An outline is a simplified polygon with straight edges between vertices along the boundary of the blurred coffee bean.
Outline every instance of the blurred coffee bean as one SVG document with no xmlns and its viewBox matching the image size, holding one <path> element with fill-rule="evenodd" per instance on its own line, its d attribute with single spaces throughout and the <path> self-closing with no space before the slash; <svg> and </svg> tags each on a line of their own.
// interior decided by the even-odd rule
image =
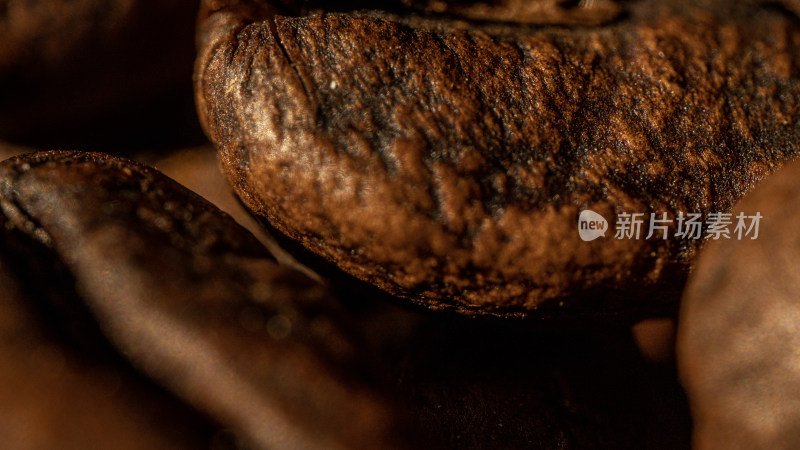
<svg viewBox="0 0 800 450">
<path fill-rule="evenodd" d="M 606 24 L 618 17 L 622 9 L 620 2 L 613 0 L 593 0 L 589 1 L 569 0 L 515 0 L 493 1 L 447 0 L 389 0 L 378 3 L 373 0 L 339 0 L 333 1 L 311 0 L 292 1 L 274 1 L 273 6 L 301 15 L 310 15 L 328 12 L 348 12 L 358 10 L 379 9 L 383 12 L 416 16 L 417 21 L 430 18 L 434 21 L 469 19 L 486 23 L 494 22 L 533 25 L 560 25 L 565 26 Z"/>
<path fill-rule="evenodd" d="M 710 242 L 701 254 L 684 296 L 678 329 L 678 361 L 681 377 L 690 401 L 695 427 L 694 443 L 696 449 L 791 449 L 800 447 L 800 300 L 800 267 L 797 261 L 800 243 L 800 163 L 792 163 L 767 179 L 732 209 L 736 215 L 760 216 L 757 239 L 752 232 L 748 237 Z"/>
<path fill-rule="evenodd" d="M 60 332 L 56 318 L 41 299 L 31 295 L 23 281 L 30 274 L 20 273 L 21 264 L 5 252 L 9 243 L 4 235 L 3 249 L 0 253 L 0 418 L 0 440 L 4 449 L 83 449 L 94 448 L 135 449 L 191 449 L 206 448 L 211 440 L 215 427 L 200 415 L 134 372 L 128 365 L 111 355 L 91 358 L 80 348 L 74 345 Z M 55 283 L 52 277 L 30 281 L 37 283 Z M 5 218 L 0 215 L 0 227 L 6 225 Z"/>
<path fill-rule="evenodd" d="M 191 76 L 194 57 L 194 28 L 198 5 L 193 0 L 0 0 L 0 138 L 38 147 L 135 149 L 142 146 L 163 145 L 187 145 L 198 141 L 199 136 L 191 94 Z"/>
<path fill-rule="evenodd" d="M 304 11 L 305 3 L 205 1 L 201 21 L 195 86 L 200 119 L 219 151 L 227 176 L 248 209 L 285 235 L 346 272 L 387 291 L 435 309 L 452 309 L 469 314 L 605 317 L 635 319 L 645 316 L 674 314 L 686 276 L 703 239 L 674 238 L 678 213 L 699 213 L 704 222 L 712 212 L 725 212 L 760 180 L 797 153 L 800 85 L 795 69 L 800 66 L 800 25 L 789 9 L 748 2 L 672 0 L 668 2 L 617 2 L 622 10 L 601 25 L 534 27 L 448 15 L 444 17 L 371 10 L 362 1 L 355 12 L 342 3 L 304 17 L 292 17 Z M 605 237 L 584 243 L 577 231 L 578 214 L 588 208 L 601 215 L 610 223 Z M 615 239 L 615 223 L 620 213 L 642 214 L 644 224 L 636 237 Z M 668 217 L 667 230 L 647 239 L 650 214 Z"/>
<path fill-rule="evenodd" d="M 277 265 L 265 248 L 248 232 L 214 206 L 150 167 L 96 153 L 43 152 L 10 159 L 0 165 L 0 202 L 6 224 L 4 236 L 16 262 L 28 272 L 28 284 L 63 316 L 66 330 L 74 336 L 81 333 L 80 321 L 92 321 L 114 346 L 143 373 L 260 448 L 401 448 L 420 436 L 406 421 L 397 404 L 383 389 L 380 378 L 347 317 L 325 288 L 297 271 Z M 46 284 L 36 286 L 32 280 L 46 279 L 59 264 L 73 282 L 74 299 L 63 298 L 69 283 L 52 289 Z"/>
<path fill-rule="evenodd" d="M 640 321 L 632 327 L 632 335 L 640 351 L 645 357 L 654 362 L 663 363 L 674 363 L 675 339 L 676 330 L 674 318 L 651 318 Z"/>
</svg>

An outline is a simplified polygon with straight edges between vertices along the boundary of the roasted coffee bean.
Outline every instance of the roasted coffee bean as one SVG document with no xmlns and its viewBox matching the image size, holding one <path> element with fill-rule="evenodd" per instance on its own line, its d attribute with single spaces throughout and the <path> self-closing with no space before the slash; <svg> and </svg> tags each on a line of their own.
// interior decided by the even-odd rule
<svg viewBox="0 0 800 450">
<path fill-rule="evenodd" d="M 3 253 L 0 258 L 0 380 L 0 440 L 4 449 L 71 449 L 104 448 L 127 449 L 189 449 L 208 448 L 216 428 L 195 411 L 140 377 L 128 366 L 110 358 L 88 358 L 82 350 L 65 342 L 64 336 L 59 334 L 45 305 L 31 295 L 21 280 L 26 275 L 15 272 L 19 267 Z M 47 284 L 53 277 L 35 282 Z M 0 226 L 5 225 L 4 217 L 0 217 Z"/>
<path fill-rule="evenodd" d="M 28 144 L 73 146 L 103 141 L 122 147 L 133 144 L 128 141 L 144 140 L 161 131 L 171 130 L 160 135 L 161 142 L 177 141 L 195 125 L 183 117 L 184 110 L 191 114 L 191 74 L 194 55 L 194 24 L 197 12 L 197 1 L 186 0 L 0 0 L 0 137 Z"/>
<path fill-rule="evenodd" d="M 403 0 L 403 4 L 415 10 L 447 16 L 452 16 L 479 21 L 496 21 L 527 24 L 548 25 L 597 25 L 609 22 L 618 16 L 622 9 L 619 1 L 599 0 L 589 2 L 569 0 L 514 0 L 499 2 L 473 2 L 428 0 L 430 1 Z"/>
<path fill-rule="evenodd" d="M 488 2 L 424 0 L 388 0 L 381 3 L 379 7 L 383 12 L 402 13 L 415 13 L 420 20 L 430 15 L 434 20 L 453 19 L 457 20 L 470 19 L 484 23 L 493 22 L 506 22 L 533 25 L 598 25 L 607 23 L 619 16 L 622 10 L 620 2 L 612 0 L 593 0 L 589 2 L 573 0 L 507 0 L 500 2 Z M 367 0 L 333 1 L 305 0 L 289 6 L 273 2 L 282 12 L 289 12 L 295 15 L 306 15 L 337 11 L 350 11 L 362 9 L 373 9 L 377 7 L 374 1 Z"/>
<path fill-rule="evenodd" d="M 98 153 L 45 152 L 14 157 L 0 165 L 0 201 L 5 225 L 4 241 L 20 267 L 24 267 L 31 280 L 52 278 L 52 273 L 65 272 L 67 281 L 56 287 L 34 285 L 64 319 L 66 334 L 78 335 L 74 325 L 93 320 L 104 336 L 140 370 L 187 402 L 262 448 L 400 448 L 420 434 L 408 431 L 395 402 L 385 392 L 345 314 L 324 287 L 294 270 L 280 266 L 254 237 L 211 204 L 151 168 Z M 64 300 L 63 293 L 71 289 L 79 301 Z M 88 311 L 85 318 L 73 311 Z"/>
<path fill-rule="evenodd" d="M 764 7 L 760 2 L 686 1 L 618 3 L 625 9 L 600 26 L 537 27 L 445 17 L 362 11 L 287 17 L 300 10 L 275 2 L 205 2 L 201 23 L 195 87 L 200 116 L 209 137 L 218 146 L 227 175 L 245 205 L 275 228 L 352 275 L 432 308 L 451 308 L 470 314 L 529 315 L 655 314 L 673 309 L 702 239 L 674 238 L 677 213 L 699 213 L 704 221 L 710 213 L 726 211 L 761 179 L 795 155 L 800 136 L 800 84 L 795 72 L 800 65 L 800 27 L 788 1 L 785 8 Z M 668 240 L 659 232 L 647 240 L 648 221 L 638 237 L 615 239 L 615 220 L 620 213 L 669 216 Z M 610 221 L 606 237 L 583 243 L 577 231 L 579 212 L 590 208 Z"/>
<path fill-rule="evenodd" d="M 800 273 L 797 260 L 800 244 L 800 163 L 791 163 L 767 179 L 733 209 L 736 215 L 761 216 L 757 237 L 752 234 L 748 237 L 712 242 L 702 251 L 683 298 L 678 329 L 678 361 L 681 377 L 689 398 L 694 420 L 696 449 L 788 449 L 800 446 L 800 323 Z"/>
</svg>

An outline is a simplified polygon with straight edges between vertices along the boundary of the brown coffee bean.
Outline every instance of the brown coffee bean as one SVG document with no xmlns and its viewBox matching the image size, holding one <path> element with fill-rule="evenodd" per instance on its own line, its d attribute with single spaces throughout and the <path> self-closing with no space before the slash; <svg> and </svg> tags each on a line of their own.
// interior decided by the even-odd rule
<svg viewBox="0 0 800 450">
<path fill-rule="evenodd" d="M 625 3 L 619 18 L 596 27 L 531 27 L 362 11 L 290 17 L 292 8 L 264 2 L 206 2 L 200 29 L 196 90 L 201 120 L 220 153 L 227 175 L 246 206 L 278 230 L 358 278 L 432 308 L 450 308 L 472 314 L 648 314 L 673 309 L 701 240 L 673 239 L 676 214 L 723 212 L 766 175 L 797 153 L 800 88 L 794 69 L 800 66 L 800 28 L 792 14 L 752 2 L 675 1 Z M 617 213 L 669 214 L 671 239 L 647 238 L 647 223 L 639 239 L 613 239 Z M 583 209 L 595 210 L 611 222 L 607 237 L 584 243 L 577 233 L 578 215 Z"/>
<path fill-rule="evenodd" d="M 0 254 L 0 367 L 0 440 L 4 449 L 71 449 L 104 448 L 127 449 L 189 449 L 208 448 L 215 427 L 194 411 L 140 377 L 128 366 L 112 358 L 90 358 L 61 334 L 45 304 L 30 295 L 17 270 L 22 269 L 12 260 L 7 260 L 7 255 Z M 40 283 L 54 282 L 51 278 L 36 281 Z M 0 215 L 0 227 L 6 223 Z"/>
<path fill-rule="evenodd" d="M 655 318 L 643 320 L 635 324 L 631 329 L 632 336 L 635 340 L 636 344 L 643 356 L 654 362 L 665 364 L 666 363 L 674 363 L 675 341 L 675 335 L 676 331 L 675 320 L 671 318 Z"/>
<path fill-rule="evenodd" d="M 46 152 L 15 157 L 0 165 L 0 205 L 7 222 L 6 232 L 26 236 L 21 248 L 46 248 L 46 256 L 64 266 L 79 302 L 60 299 L 64 287 L 42 292 L 67 317 L 68 328 L 81 322 L 74 311 L 86 310 L 102 332 L 136 367 L 195 407 L 243 435 L 260 448 L 401 448 L 419 434 L 409 432 L 394 400 L 385 394 L 346 316 L 325 288 L 295 270 L 278 266 L 261 244 L 227 215 L 157 171 L 138 164 L 96 153 Z M 36 276 L 46 277 L 49 271 L 24 251 L 16 251 L 16 259 Z"/>
<path fill-rule="evenodd" d="M 800 273 L 797 260 L 800 241 L 800 164 L 792 163 L 767 179 L 731 210 L 736 214 L 743 213 L 748 216 L 761 215 L 757 238 L 749 237 L 711 242 L 701 253 L 684 295 L 678 329 L 678 360 L 680 373 L 692 407 L 695 432 L 694 441 L 697 449 L 788 449 L 800 446 L 800 332 Z"/>
<path fill-rule="evenodd" d="M 622 9 L 619 1 L 611 0 L 593 0 L 589 2 L 574 0 L 508 0 L 501 2 L 476 2 L 428 0 L 390 0 L 379 3 L 368 0 L 357 0 L 326 2 L 319 0 L 305 0 L 301 2 L 294 2 L 291 6 L 272 3 L 277 7 L 291 10 L 292 15 L 309 15 L 327 12 L 350 11 L 379 8 L 385 13 L 392 13 L 417 16 L 413 19 L 424 21 L 427 16 L 437 21 L 452 19 L 460 20 L 469 19 L 486 23 L 491 22 L 534 25 L 599 25 L 607 23 L 618 17 Z"/>
<path fill-rule="evenodd" d="M 544 25 L 598 25 L 609 22 L 618 16 L 622 9 L 619 1 L 601 0 L 586 2 L 567 0 L 513 0 L 501 2 L 467 2 L 431 0 L 427 1 L 406 0 L 402 3 L 412 9 L 430 13 L 455 16 L 461 18 L 479 21 L 495 21 L 513 23 Z"/>
<path fill-rule="evenodd" d="M 105 140 L 120 148 L 131 144 L 125 141 L 144 140 L 165 122 L 170 124 L 170 134 L 161 140 L 178 139 L 183 111 L 187 110 L 184 91 L 189 92 L 194 51 L 193 36 L 198 4 L 192 0 L 33 0 L 1 0 L 0 5 L 0 34 L 4 43 L 0 48 L 0 136 L 23 143 L 46 145 L 77 145 Z M 160 107 L 152 106 L 157 98 Z"/>
</svg>

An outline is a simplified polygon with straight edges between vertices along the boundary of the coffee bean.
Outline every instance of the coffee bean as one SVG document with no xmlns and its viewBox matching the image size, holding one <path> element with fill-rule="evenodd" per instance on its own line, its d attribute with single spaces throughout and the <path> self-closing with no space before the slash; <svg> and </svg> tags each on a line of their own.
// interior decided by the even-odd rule
<svg viewBox="0 0 800 450">
<path fill-rule="evenodd" d="M 16 0 L 0 2 L 0 34 L 4 37 L 0 50 L 0 137 L 29 145 L 55 146 L 81 146 L 105 141 L 114 146 L 125 147 L 149 139 L 162 143 L 175 141 L 195 124 L 183 118 L 184 111 L 192 112 L 190 80 L 194 53 L 193 40 L 197 3 L 191 0 L 58 0 L 45 3 L 38 0 Z M 153 138 L 160 126 L 164 132 L 158 140 Z"/>
<path fill-rule="evenodd" d="M 683 298 L 678 329 L 678 362 L 681 376 L 691 404 L 695 430 L 694 441 L 697 449 L 747 448 L 754 449 L 797 448 L 800 443 L 800 400 L 797 394 L 800 388 L 800 357 L 797 350 L 800 346 L 800 306 L 797 295 L 800 285 L 797 257 L 800 246 L 800 164 L 792 163 L 770 177 L 732 209 L 738 214 L 761 215 L 758 236 L 712 242 L 702 251 Z"/>
<path fill-rule="evenodd" d="M 539 27 L 371 11 L 324 13 L 292 18 L 292 8 L 264 2 L 206 2 L 201 22 L 196 80 L 197 104 L 206 132 L 219 149 L 228 178 L 247 207 L 284 234 L 348 273 L 390 292 L 435 309 L 454 309 L 468 314 L 621 316 L 670 313 L 673 309 L 702 240 L 673 239 L 678 212 L 707 214 L 727 210 L 759 181 L 797 153 L 800 86 L 794 70 L 800 66 L 800 29 L 792 13 L 753 2 L 675 1 L 619 3 L 625 9 L 603 26 Z M 646 238 L 648 223 L 638 239 L 614 239 L 616 215 L 626 212 L 672 218 L 668 239 Z M 590 208 L 610 221 L 607 237 L 583 243 L 575 227 L 580 211 Z"/>
<path fill-rule="evenodd" d="M 93 321 L 102 334 L 138 369 L 191 404 L 262 448 L 402 448 L 419 434 L 406 431 L 406 423 L 395 402 L 385 391 L 350 322 L 326 288 L 292 269 L 279 266 L 259 242 L 224 213 L 152 168 L 97 153 L 47 152 L 14 157 L 0 165 L 0 204 L 4 216 L 7 246 L 18 248 L 14 257 L 34 278 L 48 279 L 49 266 L 40 267 L 43 256 L 30 250 L 39 248 L 74 281 L 72 288 L 78 300 L 63 300 L 64 285 L 52 292 L 45 286 L 37 289 L 71 324 Z M 86 320 L 73 311 L 88 311 Z"/>
<path fill-rule="evenodd" d="M 331 1 L 305 0 L 301 2 L 296 2 L 288 8 L 284 5 L 279 5 L 290 10 L 293 15 L 313 15 L 324 11 L 329 12 L 349 11 L 380 8 L 384 12 L 409 15 L 416 15 L 415 20 L 423 19 L 429 16 L 439 21 L 450 19 L 462 20 L 467 19 L 483 22 L 512 23 L 535 25 L 599 25 L 607 23 L 618 17 L 622 10 L 620 2 L 611 0 L 593 0 L 589 2 L 577 0 L 509 0 L 501 2 L 485 2 L 422 0 L 391 0 L 378 3 L 367 0 Z"/>
<path fill-rule="evenodd" d="M 207 447 L 215 427 L 197 413 L 142 378 L 129 367 L 112 358 L 88 358 L 80 348 L 70 345 L 58 329 L 46 305 L 30 294 L 21 280 L 26 275 L 18 273 L 21 268 L 5 254 L 0 254 L 0 381 L 0 416 L 4 417 L 0 429 L 0 440 L 7 449 L 57 448 L 62 449 L 108 448 L 127 449 L 194 449 Z M 37 283 L 51 283 L 55 280 L 51 277 Z M 0 226 L 6 225 L 4 218 L 0 217 Z"/>
<path fill-rule="evenodd" d="M 544 25 L 598 25 L 610 22 L 618 16 L 622 9 L 620 3 L 616 1 L 602 0 L 588 2 L 576 0 L 514 0 L 502 2 L 484 2 L 479 3 L 430 0 L 432 1 L 405 1 L 404 3 L 413 9 L 419 11 L 480 21 L 492 21 L 527 24 Z"/>
</svg>

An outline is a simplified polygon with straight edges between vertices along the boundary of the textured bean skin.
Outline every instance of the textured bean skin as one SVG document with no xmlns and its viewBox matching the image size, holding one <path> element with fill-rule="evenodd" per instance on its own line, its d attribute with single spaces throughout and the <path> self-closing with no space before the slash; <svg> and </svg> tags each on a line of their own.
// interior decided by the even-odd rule
<svg viewBox="0 0 800 450">
<path fill-rule="evenodd" d="M 771 176 L 736 206 L 735 210 L 750 215 L 759 213 L 763 216 L 757 239 L 721 241 L 710 244 L 702 251 L 683 298 L 678 329 L 678 363 L 683 384 L 686 389 L 693 415 L 695 449 L 791 449 L 800 446 L 800 358 L 797 352 L 800 342 L 798 328 L 800 313 L 800 272 L 797 260 L 800 243 L 798 232 L 800 226 L 800 164 L 792 163 Z"/>
<path fill-rule="evenodd" d="M 189 403 L 240 434 L 259 448 L 398 448 L 418 435 L 399 431 L 405 424 L 392 399 L 384 394 L 350 323 L 326 289 L 295 270 L 279 266 L 255 238 L 214 206 L 151 168 L 102 154 L 67 152 L 43 152 L 13 158 L 0 165 L 0 195 L 6 242 L 17 242 L 16 263 L 31 270 L 31 280 L 49 273 L 24 248 L 46 248 L 50 258 L 63 266 L 74 283 L 55 290 L 55 297 L 40 293 L 68 317 L 63 323 L 81 330 L 79 318 L 86 323 L 96 322 L 103 335 L 144 373 Z M 76 300 L 65 302 L 59 293 L 72 288 Z M 87 311 L 86 317 L 74 316 L 71 311 Z"/>
<path fill-rule="evenodd" d="M 764 177 L 795 155 L 800 133 L 800 86 L 798 80 L 800 29 L 789 9 L 767 9 L 753 2 L 634 2 L 617 18 L 602 26 L 532 27 L 414 18 L 376 12 L 335 13 L 297 17 L 266 2 L 207 2 L 201 17 L 200 53 L 196 67 L 196 97 L 205 131 L 218 148 L 228 177 L 246 206 L 279 230 L 356 277 L 433 308 L 506 315 L 643 313 L 673 308 L 701 241 L 672 239 L 580 241 L 576 228 L 579 211 L 589 207 L 612 221 L 618 213 L 723 212 Z"/>
</svg>

